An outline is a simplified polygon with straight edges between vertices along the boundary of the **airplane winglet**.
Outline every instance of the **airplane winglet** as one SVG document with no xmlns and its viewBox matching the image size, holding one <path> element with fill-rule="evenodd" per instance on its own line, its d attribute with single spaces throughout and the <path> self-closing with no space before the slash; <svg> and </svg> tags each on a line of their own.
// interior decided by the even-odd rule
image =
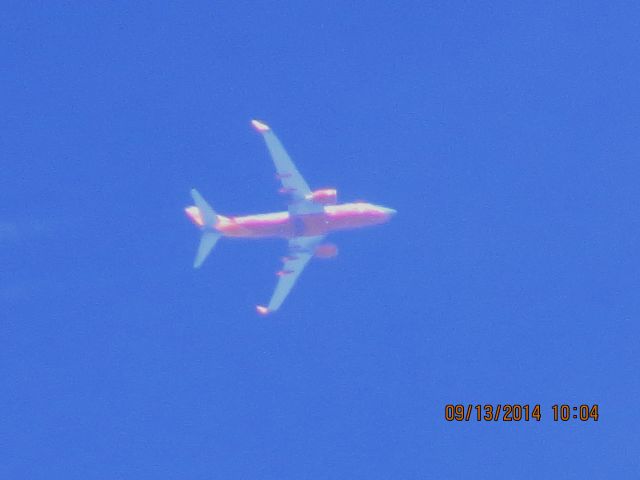
<svg viewBox="0 0 640 480">
<path fill-rule="evenodd" d="M 259 132 L 260 133 L 264 133 L 270 130 L 270 127 L 264 123 L 261 122 L 257 120 L 252 120 L 251 123 L 255 130 Z"/>
<path fill-rule="evenodd" d="M 257 305 L 256 308 L 257 313 L 263 316 L 269 315 L 270 311 L 267 307 L 261 305 Z"/>
</svg>

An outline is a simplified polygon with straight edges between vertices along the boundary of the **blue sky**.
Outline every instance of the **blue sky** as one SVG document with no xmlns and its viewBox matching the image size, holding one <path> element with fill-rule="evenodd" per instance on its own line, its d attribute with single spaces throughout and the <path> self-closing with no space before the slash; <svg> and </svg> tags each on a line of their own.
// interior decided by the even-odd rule
<svg viewBox="0 0 640 480">
<path fill-rule="evenodd" d="M 640 473 L 638 424 L 639 208 L 640 9 L 634 2 L 319 2 L 241 2 L 135 3 L 11 2 L 0 10 L 3 72 L 0 152 L 3 159 L 0 194 L 0 381 L 0 477 L 33 479 L 176 478 L 637 478 Z M 269 300 L 284 242 L 222 241 L 200 272 L 191 268 L 198 233 L 181 212 L 196 186 L 217 210 L 228 215 L 283 209 L 265 147 L 248 125 L 252 117 L 272 125 L 312 187 L 336 186 L 343 201 L 363 199 L 398 209 L 390 225 L 334 235 L 341 252 L 335 262 L 313 262 L 276 318 L 257 318 L 252 306 Z M 443 420 L 446 403 L 542 404 L 540 423 L 450 423 Z M 553 422 L 551 404 L 600 404 L 600 422 Z"/>
</svg>

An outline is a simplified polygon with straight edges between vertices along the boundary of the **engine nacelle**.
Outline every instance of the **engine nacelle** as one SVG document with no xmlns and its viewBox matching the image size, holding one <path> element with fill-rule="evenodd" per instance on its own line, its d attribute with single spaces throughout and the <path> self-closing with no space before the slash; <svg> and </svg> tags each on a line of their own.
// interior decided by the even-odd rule
<svg viewBox="0 0 640 480">
<path fill-rule="evenodd" d="M 306 196 L 306 199 L 322 205 L 335 205 L 337 202 L 337 189 L 321 189 L 314 191 L 310 194 Z"/>
<path fill-rule="evenodd" d="M 326 259 L 335 257 L 338 253 L 338 248 L 335 244 L 328 243 L 317 246 L 314 253 L 315 257 Z"/>
</svg>

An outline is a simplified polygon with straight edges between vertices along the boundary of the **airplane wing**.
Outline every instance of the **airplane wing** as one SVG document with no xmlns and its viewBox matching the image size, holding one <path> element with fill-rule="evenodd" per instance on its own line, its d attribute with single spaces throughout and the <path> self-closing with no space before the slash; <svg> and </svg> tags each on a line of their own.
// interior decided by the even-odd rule
<svg viewBox="0 0 640 480">
<path fill-rule="evenodd" d="M 310 259 L 314 256 L 315 248 L 324 238 L 324 236 L 314 236 L 312 237 L 297 237 L 289 240 L 289 246 L 288 255 L 284 259 L 283 269 L 277 273 L 279 278 L 275 291 L 268 305 L 264 306 L 259 305 L 256 308 L 259 314 L 265 315 L 278 309 L 286 298 L 294 285 L 297 279 Z"/>
<path fill-rule="evenodd" d="M 275 165 L 278 179 L 281 181 L 282 187 L 281 192 L 290 195 L 292 201 L 289 207 L 290 213 L 295 214 L 317 213 L 324 211 L 322 206 L 305 198 L 312 193 L 308 185 L 298 170 L 281 143 L 269 126 L 256 120 L 252 120 L 252 125 L 263 137 Z"/>
</svg>

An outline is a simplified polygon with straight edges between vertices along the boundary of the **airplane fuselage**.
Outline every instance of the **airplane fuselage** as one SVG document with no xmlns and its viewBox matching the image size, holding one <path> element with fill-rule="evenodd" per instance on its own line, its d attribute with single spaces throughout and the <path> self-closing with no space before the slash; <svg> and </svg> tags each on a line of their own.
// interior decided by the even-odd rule
<svg viewBox="0 0 640 480">
<path fill-rule="evenodd" d="M 214 228 L 226 237 L 252 238 L 267 238 L 271 237 L 288 238 L 325 235 L 333 231 L 353 229 L 384 223 L 394 214 L 395 210 L 363 202 L 324 206 L 324 212 L 298 215 L 293 215 L 286 211 L 262 214 L 232 217 L 218 215 L 216 224 Z M 197 225 L 204 226 L 203 222 L 196 207 L 189 207 L 186 212 Z"/>
</svg>

